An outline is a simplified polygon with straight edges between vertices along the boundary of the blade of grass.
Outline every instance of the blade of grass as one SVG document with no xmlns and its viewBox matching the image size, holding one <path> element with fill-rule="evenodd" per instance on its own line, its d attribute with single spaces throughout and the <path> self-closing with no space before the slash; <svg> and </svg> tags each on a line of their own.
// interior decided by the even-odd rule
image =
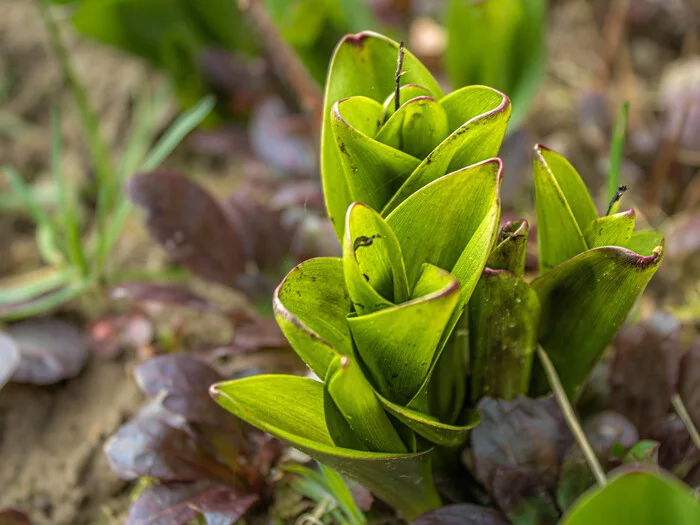
<svg viewBox="0 0 700 525">
<path fill-rule="evenodd" d="M 136 100 L 132 123 L 129 134 L 129 139 L 120 160 L 117 169 L 118 178 L 122 181 L 126 179 L 137 167 L 141 162 L 147 153 L 153 131 L 153 111 L 151 99 L 148 95 L 147 90 L 143 90 L 138 96 Z"/>
<path fill-rule="evenodd" d="M 629 101 L 625 101 L 620 108 L 614 126 L 613 134 L 610 153 L 610 170 L 608 176 L 608 202 L 614 198 L 620 184 L 620 176 L 628 125 L 629 107 Z"/>
<path fill-rule="evenodd" d="M 675 393 L 672 397 L 672 405 L 686 427 L 693 443 L 698 450 L 700 450 L 700 434 L 698 431 L 679 394 Z"/>
<path fill-rule="evenodd" d="M 80 225 L 75 204 L 70 198 L 61 167 L 61 153 L 62 149 L 60 116 L 55 107 L 51 113 L 52 145 L 52 168 L 54 180 L 59 196 L 59 207 L 64 236 L 63 241 L 64 250 L 71 264 L 76 267 L 81 275 L 85 276 L 87 272 L 87 265 L 82 244 Z"/>
<path fill-rule="evenodd" d="M 552 362 L 542 347 L 538 345 L 537 352 L 557 401 L 564 415 L 568 426 L 582 450 L 591 470 L 600 486 L 605 486 L 607 483 L 607 477 L 600 463 L 581 426 L 570 402 L 565 392 L 556 370 Z"/>
<path fill-rule="evenodd" d="M 99 181 L 109 179 L 111 172 L 107 146 L 100 136 L 98 120 L 88 100 L 87 93 L 78 80 L 60 35 L 58 27 L 46 4 L 45 0 L 39 0 L 39 4 L 41 16 L 46 26 L 51 46 L 57 57 L 61 71 L 69 85 L 77 105 L 82 127 L 86 135 L 89 149 Z"/>
<path fill-rule="evenodd" d="M 153 142 L 154 126 L 157 119 L 171 98 L 172 90 L 170 84 L 163 84 L 152 97 L 148 89 L 143 90 L 137 99 L 129 135 L 129 140 L 116 171 L 121 182 L 137 171 L 147 154 Z"/>
<path fill-rule="evenodd" d="M 183 139 L 189 133 L 200 124 L 213 109 L 215 105 L 215 98 L 212 94 L 202 98 L 197 104 L 180 115 L 150 151 L 146 158 L 139 168 L 140 171 L 151 171 L 157 168 L 172 152 Z"/>
<path fill-rule="evenodd" d="M 0 306 L 0 319 L 7 321 L 17 320 L 45 313 L 81 295 L 91 284 L 86 281 L 78 281 L 66 287 L 37 299 L 29 301 L 23 304 Z"/>
<path fill-rule="evenodd" d="M 51 46 L 58 60 L 61 71 L 69 86 L 76 103 L 81 124 L 90 154 L 92 166 L 96 175 L 96 207 L 95 218 L 97 237 L 101 238 L 106 227 L 108 214 L 114 205 L 115 195 L 119 187 L 112 170 L 107 147 L 100 134 L 98 119 L 91 106 L 86 92 L 77 77 L 70 61 L 68 53 L 62 41 L 58 27 L 45 0 L 38 0 L 39 10 L 47 30 Z M 94 265 L 95 275 L 99 275 L 101 265 Z"/>
<path fill-rule="evenodd" d="M 73 268 L 57 270 L 55 268 L 47 266 L 31 272 L 18 276 L 0 280 L 0 306 L 29 300 L 58 288 L 66 285 L 75 276 Z"/>
<path fill-rule="evenodd" d="M 15 194 L 20 200 L 31 216 L 37 226 L 43 226 L 51 231 L 55 232 L 54 226 L 47 215 L 38 205 L 28 186 L 20 175 L 18 171 L 8 165 L 2 168 L 9 180 L 11 188 Z"/>
<path fill-rule="evenodd" d="M 157 168 L 186 136 L 190 132 L 202 122 L 214 107 L 216 99 L 212 96 L 205 96 L 196 105 L 179 116 L 153 147 L 139 168 L 139 171 L 151 171 Z M 95 261 L 96 271 L 101 271 L 105 261 L 121 232 L 125 221 L 131 209 L 132 204 L 122 191 L 116 210 L 113 215 L 109 226 L 103 235 L 99 236 Z"/>
</svg>

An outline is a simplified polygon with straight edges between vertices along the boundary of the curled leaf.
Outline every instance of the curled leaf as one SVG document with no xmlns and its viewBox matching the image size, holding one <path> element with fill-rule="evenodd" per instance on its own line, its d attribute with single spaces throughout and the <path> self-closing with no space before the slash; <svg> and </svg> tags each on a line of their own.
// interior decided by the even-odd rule
<svg viewBox="0 0 700 525">
<path fill-rule="evenodd" d="M 350 191 L 342 165 L 340 149 L 336 148 L 331 125 L 331 108 L 340 100 L 349 97 L 362 96 L 371 98 L 381 104 L 394 89 L 396 64 L 399 44 L 377 33 L 366 31 L 361 33 L 346 36 L 336 48 L 330 65 L 324 98 L 324 116 L 321 147 L 321 161 L 324 192 L 328 214 L 339 238 L 343 238 L 344 216 L 348 207 L 355 199 Z M 404 73 L 401 79 L 404 84 L 415 84 L 425 87 L 435 98 L 439 99 L 444 95 L 439 85 L 426 68 L 409 51 L 405 51 L 404 60 Z"/>
<path fill-rule="evenodd" d="M 448 272 L 426 263 L 413 291 L 414 298 L 410 301 L 366 315 L 348 317 L 347 321 L 357 348 L 358 353 L 380 393 L 388 399 L 402 405 L 407 404 L 417 393 L 426 380 L 440 349 L 440 342 L 459 300 L 459 284 Z"/>
<path fill-rule="evenodd" d="M 539 341 L 550 357 L 568 394 L 574 394 L 598 361 L 605 348 L 624 321 L 638 297 L 658 268 L 663 258 L 664 245 L 660 243 L 649 256 L 640 255 L 625 248 L 605 247 L 589 250 L 567 261 L 533 281 L 532 286 L 539 296 L 541 305 L 541 320 L 539 332 Z M 541 366 L 534 366 L 531 393 L 537 395 L 547 392 L 549 387 Z"/>
<path fill-rule="evenodd" d="M 323 463 L 365 486 L 381 499 L 398 509 L 409 519 L 441 505 L 433 484 L 430 466 L 430 451 L 412 454 L 398 454 L 369 452 L 339 447 L 335 445 L 326 424 L 324 404 L 324 386 L 316 381 L 292 376 L 264 375 L 239 380 L 221 383 L 212 387 L 211 393 L 222 406 L 239 417 L 287 442 Z M 413 483 L 404 483 L 409 478 Z"/>
</svg>

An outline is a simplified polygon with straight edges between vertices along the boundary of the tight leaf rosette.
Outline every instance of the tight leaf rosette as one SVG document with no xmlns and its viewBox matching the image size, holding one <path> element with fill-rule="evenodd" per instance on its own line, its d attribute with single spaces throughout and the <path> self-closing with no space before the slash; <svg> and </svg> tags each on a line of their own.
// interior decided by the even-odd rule
<svg viewBox="0 0 700 525">
<path fill-rule="evenodd" d="M 211 391 L 219 403 L 238 416 L 289 443 L 361 483 L 410 519 L 441 504 L 432 480 L 431 449 L 435 446 L 459 446 L 478 420 L 475 412 L 463 410 L 466 395 L 435 395 L 435 383 L 445 383 L 445 375 L 435 373 L 444 354 L 452 347 L 452 334 L 479 279 L 494 242 L 500 213 L 499 190 L 502 168 L 500 160 L 493 159 L 440 177 L 406 198 L 386 218 L 365 203 L 352 203 L 346 212 L 342 258 L 312 258 L 293 269 L 275 291 L 274 306 L 278 323 L 297 353 L 321 381 L 290 376 L 264 375 L 215 385 Z M 464 374 L 457 368 L 459 382 L 464 383 Z"/>
<path fill-rule="evenodd" d="M 505 95 L 489 87 L 469 86 L 445 95 L 437 82 L 423 64 L 392 40 L 371 31 L 346 36 L 336 48 L 329 71 L 325 94 L 321 154 L 321 168 L 327 210 L 338 236 L 342 238 L 345 211 L 352 202 L 363 202 L 387 217 L 402 202 L 417 190 L 444 175 L 496 156 L 500 148 L 511 112 L 510 101 Z"/>
<path fill-rule="evenodd" d="M 554 364 L 569 395 L 574 394 L 593 368 L 662 262 L 664 251 L 664 240 L 660 233 L 652 231 L 635 232 L 635 213 L 633 209 L 619 213 L 620 199 L 626 188 L 621 187 L 608 206 L 606 214 L 600 217 L 594 203 L 580 176 L 566 158 L 538 144 L 535 149 L 534 170 L 540 271 L 541 275 L 531 283 L 542 305 L 538 339 Z M 548 391 L 548 383 L 542 369 L 538 367 L 533 372 L 531 394 L 541 394 Z"/>
</svg>

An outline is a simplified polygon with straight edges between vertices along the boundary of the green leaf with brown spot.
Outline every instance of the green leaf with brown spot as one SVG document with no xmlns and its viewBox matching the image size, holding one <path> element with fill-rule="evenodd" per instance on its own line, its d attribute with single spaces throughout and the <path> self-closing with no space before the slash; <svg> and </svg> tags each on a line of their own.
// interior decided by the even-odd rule
<svg viewBox="0 0 700 525">
<path fill-rule="evenodd" d="M 355 203 L 348 209 L 343 244 L 343 265 L 346 284 L 356 311 L 359 315 L 373 312 L 408 300 L 408 284 L 401 248 L 395 234 L 380 215 L 369 207 L 360 203 Z"/>
<path fill-rule="evenodd" d="M 348 317 L 348 322 L 360 358 L 367 369 L 375 387 L 381 395 L 396 403 L 405 405 L 412 399 L 426 380 L 445 329 L 459 299 L 459 284 L 448 272 L 432 265 L 425 264 L 415 287 L 412 300 L 368 315 Z"/>
</svg>

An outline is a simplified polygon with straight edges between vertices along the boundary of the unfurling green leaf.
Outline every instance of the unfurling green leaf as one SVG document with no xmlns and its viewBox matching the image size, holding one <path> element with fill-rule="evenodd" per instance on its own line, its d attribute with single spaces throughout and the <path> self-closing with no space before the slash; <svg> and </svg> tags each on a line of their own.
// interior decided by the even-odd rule
<svg viewBox="0 0 700 525">
<path fill-rule="evenodd" d="M 393 402 L 405 405 L 414 397 L 427 378 L 439 348 L 438 344 L 459 299 L 459 284 L 449 273 L 430 264 L 426 264 L 414 289 L 414 297 L 411 301 L 367 315 L 348 317 L 348 322 L 360 357 L 366 366 L 375 386 L 382 395 Z"/>
<path fill-rule="evenodd" d="M 344 317 L 351 311 L 352 304 L 344 283 L 342 260 L 333 258 L 316 258 L 307 261 L 299 265 L 291 271 L 275 292 L 273 305 L 277 322 L 294 349 L 309 367 L 320 377 L 325 377 L 332 360 L 339 355 L 353 355 L 352 337 Z"/>
<path fill-rule="evenodd" d="M 325 380 L 325 384 L 330 396 L 345 419 L 349 427 L 371 452 L 385 452 L 406 453 L 407 449 L 392 424 L 370 385 L 364 376 L 358 364 L 345 355 L 335 359 L 330 366 Z"/>
<path fill-rule="evenodd" d="M 410 519 L 426 511 L 440 506 L 440 500 L 434 488 L 430 463 L 430 451 L 410 454 L 377 453 L 343 448 L 335 445 L 326 424 L 324 413 L 324 385 L 316 381 L 299 377 L 279 375 L 262 375 L 214 385 L 211 390 L 216 401 L 230 412 L 299 449 L 319 461 L 362 484 L 379 497 L 402 512 L 405 518 Z"/>
<path fill-rule="evenodd" d="M 383 36 L 368 32 L 347 36 L 339 45 L 333 58 L 326 88 L 322 140 L 322 173 L 327 209 L 338 235 L 341 239 L 344 225 L 341 218 L 351 203 L 356 200 L 368 205 L 387 216 L 405 200 L 426 185 L 447 174 L 495 156 L 500 148 L 510 114 L 510 102 L 504 95 L 490 88 L 479 86 L 469 86 L 445 96 L 436 81 L 419 61 L 408 52 L 404 52 L 398 110 L 394 99 L 396 77 L 395 66 L 399 52 L 399 45 Z"/>
<path fill-rule="evenodd" d="M 583 252 L 589 248 L 584 238 L 583 229 L 599 217 L 584 183 L 568 161 L 554 152 L 541 146 L 535 147 L 534 176 L 536 199 L 540 272 L 544 273 L 561 263 Z"/>
<path fill-rule="evenodd" d="M 382 105 L 394 89 L 394 76 L 399 45 L 391 39 L 372 32 L 363 32 L 353 35 L 347 35 L 340 43 L 336 49 L 330 66 L 324 99 L 324 111 L 321 150 L 321 167 L 324 191 L 328 213 L 339 237 L 342 238 L 344 216 L 348 207 L 353 201 L 362 200 L 353 196 L 348 185 L 341 159 L 341 150 L 337 147 L 331 126 L 331 109 L 339 100 L 357 96 L 369 97 Z M 404 84 L 415 84 L 425 87 L 432 96 L 438 99 L 442 98 L 443 93 L 439 85 L 426 68 L 409 51 L 405 51 L 404 62 L 404 74 L 401 78 Z"/>
<path fill-rule="evenodd" d="M 644 256 L 621 247 L 602 247 L 587 251 L 563 263 L 532 282 L 532 286 L 539 297 L 541 305 L 541 319 L 539 331 L 539 341 L 550 357 L 560 377 L 567 394 L 572 396 L 598 361 L 608 343 L 624 321 L 638 297 L 658 268 L 663 258 L 664 247 L 663 243 L 656 247 L 650 255 Z M 533 373 L 531 393 L 537 395 L 547 392 L 549 388 L 541 367 L 536 367 Z"/>
<path fill-rule="evenodd" d="M 495 237 L 500 204 L 498 196 L 503 164 L 497 158 L 445 175 L 413 194 L 389 215 L 386 220 L 396 234 L 402 247 L 409 283 L 414 282 L 423 263 L 427 262 L 454 273 L 463 288 L 463 294 L 468 298 L 478 279 Z M 474 238 L 479 238 L 478 245 L 469 245 Z M 476 261 L 475 267 L 467 267 L 469 261 Z M 483 239 L 484 229 L 487 239 Z"/>
</svg>

